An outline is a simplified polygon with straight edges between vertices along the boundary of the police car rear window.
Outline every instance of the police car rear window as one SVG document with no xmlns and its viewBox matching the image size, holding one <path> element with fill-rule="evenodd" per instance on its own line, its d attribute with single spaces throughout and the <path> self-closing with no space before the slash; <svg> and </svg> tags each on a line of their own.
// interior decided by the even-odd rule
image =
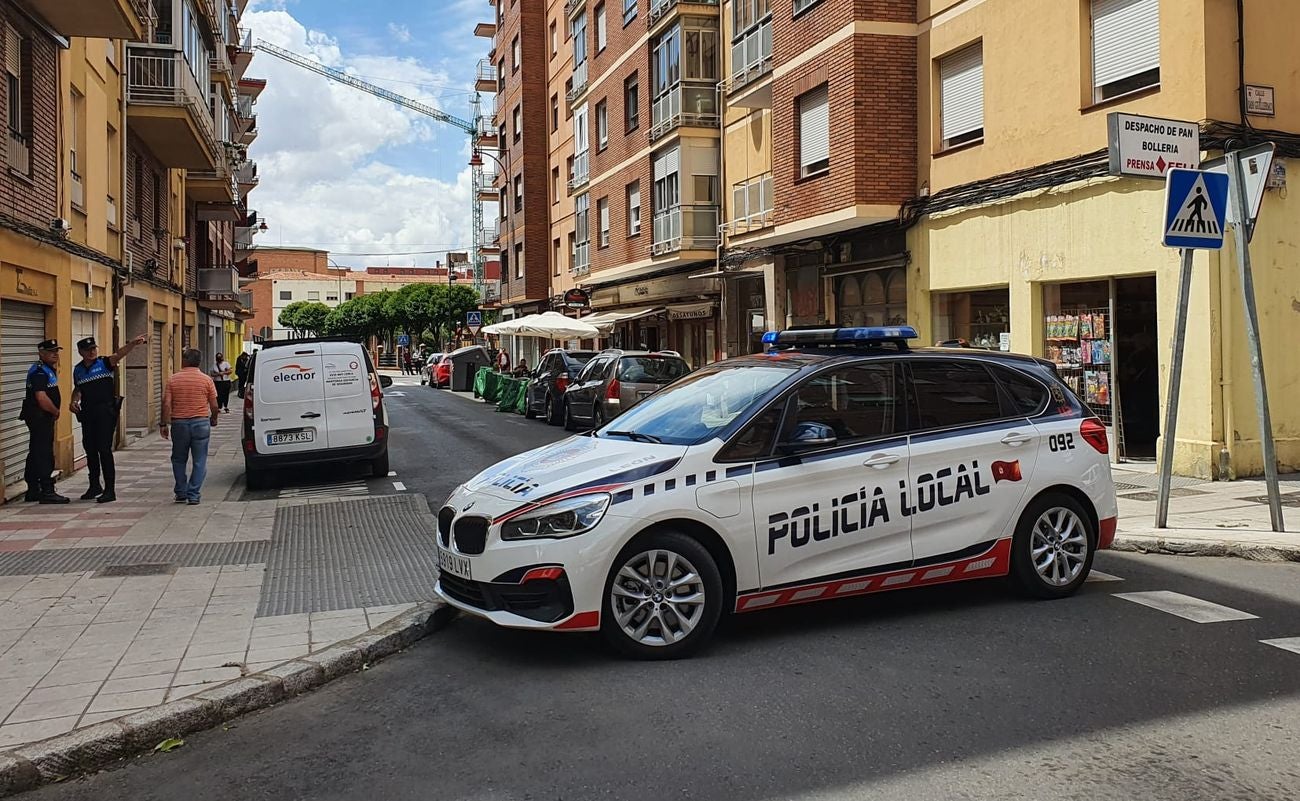
<svg viewBox="0 0 1300 801">
<path fill-rule="evenodd" d="M 971 361 L 918 360 L 912 363 L 912 373 L 919 424 L 914 428 L 925 429 L 950 427 L 998 419 L 1004 417 L 997 383 L 984 365 Z"/>
<path fill-rule="evenodd" d="M 1011 403 L 1013 414 L 1033 415 L 1041 411 L 1048 401 L 1048 390 L 1040 383 L 1018 371 L 998 366 L 994 368 L 995 373 L 1006 391 Z"/>
</svg>

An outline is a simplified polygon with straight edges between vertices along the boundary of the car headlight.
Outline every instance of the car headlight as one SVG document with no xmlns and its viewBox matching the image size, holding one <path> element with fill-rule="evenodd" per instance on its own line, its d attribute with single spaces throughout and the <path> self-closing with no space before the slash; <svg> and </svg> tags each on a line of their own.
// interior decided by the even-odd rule
<svg viewBox="0 0 1300 801">
<path fill-rule="evenodd" d="M 545 505 L 507 521 L 501 525 L 501 540 L 518 540 L 542 537 L 549 538 L 563 538 L 583 533 L 595 527 L 603 517 L 611 500 L 610 494 L 592 494 L 568 499 Z"/>
</svg>

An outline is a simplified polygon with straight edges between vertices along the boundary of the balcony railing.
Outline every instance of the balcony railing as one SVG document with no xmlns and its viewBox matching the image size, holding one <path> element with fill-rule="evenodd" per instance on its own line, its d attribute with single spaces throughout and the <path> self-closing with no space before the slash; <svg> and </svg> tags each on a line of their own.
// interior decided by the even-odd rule
<svg viewBox="0 0 1300 801">
<path fill-rule="evenodd" d="M 492 89 L 480 88 L 480 91 L 491 91 L 495 92 L 499 79 L 499 72 L 496 66 L 488 59 L 482 59 L 477 63 L 476 72 L 476 85 L 481 84 L 490 84 Z"/>
<path fill-rule="evenodd" d="M 571 274 L 575 276 L 587 275 L 590 271 L 590 241 L 589 241 L 575 243 L 573 255 L 573 265 L 571 269 Z"/>
<path fill-rule="evenodd" d="M 260 180 L 258 175 L 257 162 L 249 160 L 239 165 L 235 171 L 236 182 L 242 187 L 246 186 L 250 188 L 257 186 Z"/>
<path fill-rule="evenodd" d="M 14 171 L 24 175 L 30 173 L 30 139 L 20 133 L 10 130 L 7 139 L 7 165 Z"/>
<path fill-rule="evenodd" d="M 648 135 L 651 141 L 657 140 L 681 125 L 716 127 L 720 122 L 715 86 L 703 84 L 679 84 L 663 95 L 655 99 L 652 105 L 652 125 Z"/>
<path fill-rule="evenodd" d="M 652 256 L 685 250 L 703 250 L 716 248 L 719 241 L 718 227 L 719 209 L 715 204 L 683 204 L 654 214 Z"/>
<path fill-rule="evenodd" d="M 652 28 L 669 14 L 680 4 L 711 6 L 717 7 L 720 0 L 651 0 L 650 7 L 646 19 L 648 28 Z"/>
<path fill-rule="evenodd" d="M 200 292 L 209 297 L 237 297 L 240 292 L 240 288 L 237 271 L 232 268 L 204 268 L 198 270 L 198 288 Z"/>
<path fill-rule="evenodd" d="M 733 186 L 733 218 L 719 228 L 727 235 L 741 234 L 771 226 L 774 222 L 772 186 L 772 175 L 769 173 Z"/>
<path fill-rule="evenodd" d="M 216 139 L 212 117 L 205 98 L 182 52 L 132 43 L 128 53 L 128 104 L 175 106 L 186 108 L 204 133 L 212 156 L 216 158 Z"/>
<path fill-rule="evenodd" d="M 585 151 L 580 153 L 575 153 L 573 164 L 573 173 L 568 183 L 569 192 L 574 192 L 580 189 L 589 182 L 589 151 Z"/>
<path fill-rule="evenodd" d="M 73 205 L 80 209 L 84 209 L 85 204 L 84 191 L 84 183 L 81 175 L 75 171 L 71 171 L 71 200 Z"/>
<path fill-rule="evenodd" d="M 566 16 L 571 17 L 581 9 L 585 7 L 585 0 L 567 0 L 565 7 Z"/>
<path fill-rule="evenodd" d="M 772 49 L 772 24 L 770 18 L 748 31 L 742 38 L 732 43 L 731 75 L 727 85 L 727 92 L 734 92 L 763 76 L 771 72 L 773 66 Z"/>
<path fill-rule="evenodd" d="M 576 64 L 573 70 L 572 77 L 573 84 L 566 96 L 568 103 L 573 104 L 587 91 L 589 79 L 588 74 L 588 60 L 584 60 L 582 63 Z"/>
</svg>

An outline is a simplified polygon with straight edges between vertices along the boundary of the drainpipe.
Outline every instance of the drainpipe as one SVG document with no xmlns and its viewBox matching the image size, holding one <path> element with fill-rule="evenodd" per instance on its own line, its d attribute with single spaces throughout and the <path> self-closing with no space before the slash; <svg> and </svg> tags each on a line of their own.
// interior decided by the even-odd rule
<svg viewBox="0 0 1300 801">
<path fill-rule="evenodd" d="M 726 161 L 726 117 L 724 80 L 718 83 L 716 88 L 717 94 L 716 106 L 719 111 L 719 188 L 718 243 L 716 248 L 715 267 L 717 272 L 722 273 L 723 241 L 724 237 L 723 232 L 726 221 Z M 715 339 L 715 346 L 720 345 L 723 359 L 729 355 L 728 337 L 729 307 L 728 299 L 730 287 L 724 275 L 719 275 L 719 308 L 718 315 L 720 331 Z M 717 351 L 709 357 L 718 355 Z"/>
<path fill-rule="evenodd" d="M 117 210 L 120 247 L 119 259 L 123 273 L 126 273 L 127 236 L 122 216 L 127 208 L 127 187 L 128 121 L 126 100 L 128 93 L 128 52 L 126 41 L 122 40 L 118 60 L 121 65 L 122 97 L 119 120 L 120 166 L 120 177 Z M 127 277 L 114 269 L 110 285 L 113 314 L 113 343 L 114 351 L 125 341 L 124 296 L 123 287 Z M 124 448 L 126 444 L 126 430 L 123 418 L 119 415 L 115 438 L 115 448 Z M 125 397 L 125 370 L 116 373 L 117 390 L 120 397 Z"/>
</svg>

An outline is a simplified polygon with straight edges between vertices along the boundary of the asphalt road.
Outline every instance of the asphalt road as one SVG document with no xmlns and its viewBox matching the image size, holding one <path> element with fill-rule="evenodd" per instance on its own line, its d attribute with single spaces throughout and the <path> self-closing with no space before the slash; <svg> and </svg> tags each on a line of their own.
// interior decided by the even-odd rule
<svg viewBox="0 0 1300 801">
<path fill-rule="evenodd" d="M 1090 583 L 1072 600 L 1034 603 L 1009 595 L 998 581 L 908 591 L 757 613 L 728 621 L 714 646 L 690 662 L 639 663 L 616 660 L 590 635 L 519 634 L 464 617 L 402 655 L 275 708 L 191 737 L 177 752 L 142 757 L 120 769 L 36 791 L 31 800 L 256 799 L 648 799 L 1074 799 L 1105 800 L 1294 799 L 1300 791 L 1300 655 L 1259 641 L 1300 635 L 1300 565 L 1103 553 L 1096 567 L 1123 580 Z M 420 387 L 394 399 L 394 468 L 407 485 L 439 500 L 451 487 L 493 459 L 562 435 L 559 431 Z M 1196 623 L 1115 595 L 1170 590 L 1257 616 L 1249 619 Z"/>
</svg>

